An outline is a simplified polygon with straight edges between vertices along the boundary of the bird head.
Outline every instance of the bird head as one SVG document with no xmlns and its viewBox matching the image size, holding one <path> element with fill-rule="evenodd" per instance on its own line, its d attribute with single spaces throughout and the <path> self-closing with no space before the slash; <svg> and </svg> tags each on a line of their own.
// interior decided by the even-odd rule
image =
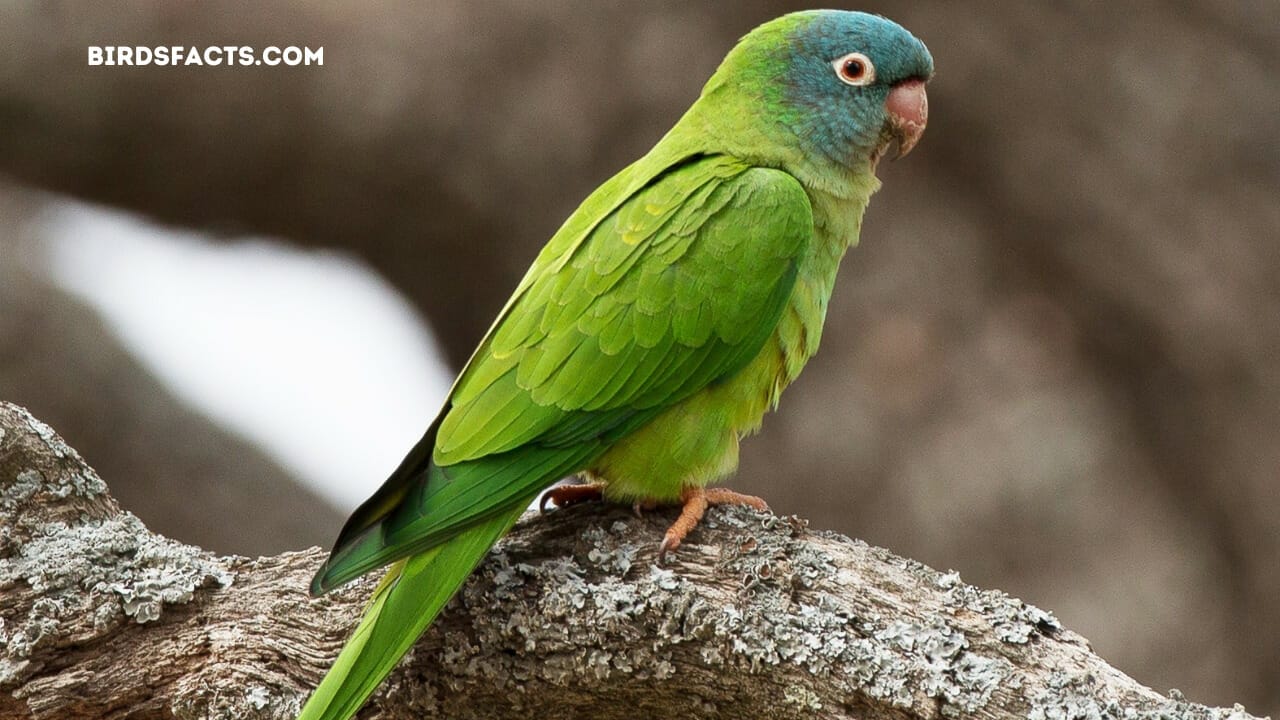
<svg viewBox="0 0 1280 720">
<path fill-rule="evenodd" d="M 722 110 L 753 115 L 752 123 L 728 122 L 728 131 L 749 133 L 762 127 L 770 138 L 785 138 L 784 144 L 798 143 L 800 152 L 809 157 L 824 158 L 848 169 L 874 168 L 893 141 L 897 143 L 899 157 L 917 145 L 928 121 L 925 85 L 933 74 L 933 59 L 924 44 L 901 26 L 885 18 L 860 12 L 820 10 L 791 13 L 756 28 L 736 45 L 704 89 L 703 98 L 722 106 Z"/>
</svg>

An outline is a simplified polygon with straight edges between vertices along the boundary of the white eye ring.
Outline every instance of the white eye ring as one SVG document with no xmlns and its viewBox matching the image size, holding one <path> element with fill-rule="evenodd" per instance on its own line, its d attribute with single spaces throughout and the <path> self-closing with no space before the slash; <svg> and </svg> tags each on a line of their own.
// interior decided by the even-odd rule
<svg viewBox="0 0 1280 720">
<path fill-rule="evenodd" d="M 853 86 L 866 86 L 875 81 L 875 68 L 872 62 L 865 54 L 853 52 L 839 58 L 831 63 L 840 81 Z"/>
</svg>

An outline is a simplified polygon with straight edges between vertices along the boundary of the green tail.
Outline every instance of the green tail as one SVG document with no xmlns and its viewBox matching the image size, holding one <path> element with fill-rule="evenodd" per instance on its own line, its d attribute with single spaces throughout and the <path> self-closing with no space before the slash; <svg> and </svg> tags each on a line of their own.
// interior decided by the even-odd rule
<svg viewBox="0 0 1280 720">
<path fill-rule="evenodd" d="M 298 720 L 346 720 L 354 715 L 460 587 L 489 549 L 516 521 L 528 505 L 527 501 L 469 527 L 445 542 L 394 564 L 372 598 L 363 619 L 331 668 L 302 710 Z"/>
</svg>

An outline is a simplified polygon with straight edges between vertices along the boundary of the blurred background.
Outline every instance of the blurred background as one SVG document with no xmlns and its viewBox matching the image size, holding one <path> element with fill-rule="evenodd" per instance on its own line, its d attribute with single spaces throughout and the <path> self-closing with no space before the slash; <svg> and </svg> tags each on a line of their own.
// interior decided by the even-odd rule
<svg viewBox="0 0 1280 720">
<path fill-rule="evenodd" d="M 733 40 L 760 22 L 801 6 L 786 2 L 378 2 L 286 0 L 270 3 L 0 3 L 0 398 L 23 404 L 62 433 L 153 529 L 218 551 L 261 554 L 331 542 L 345 512 L 376 487 L 433 416 L 450 380 L 541 245 L 589 190 L 648 148 L 688 105 Z M 744 453 L 736 489 L 765 495 L 773 506 L 1049 608 L 1116 666 L 1156 689 L 1179 688 L 1196 701 L 1280 714 L 1280 114 L 1280 5 L 1274 2 L 940 3 L 868 1 L 861 6 L 900 21 L 930 45 L 937 67 L 928 133 L 909 159 L 882 167 L 884 185 L 842 270 L 820 353 Z M 323 46 L 324 67 L 89 68 L 87 45 Z"/>
</svg>

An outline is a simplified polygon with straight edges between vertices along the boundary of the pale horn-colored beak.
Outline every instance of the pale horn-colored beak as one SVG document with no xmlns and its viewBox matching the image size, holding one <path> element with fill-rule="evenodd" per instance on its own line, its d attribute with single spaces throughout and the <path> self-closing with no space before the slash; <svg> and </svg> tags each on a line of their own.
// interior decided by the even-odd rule
<svg viewBox="0 0 1280 720">
<path fill-rule="evenodd" d="M 898 142 L 898 151 L 894 159 L 903 157 L 913 149 L 920 139 L 927 125 L 928 105 L 924 80 L 913 79 L 898 83 L 892 87 L 885 101 L 885 107 L 888 114 L 891 128 Z"/>
</svg>

